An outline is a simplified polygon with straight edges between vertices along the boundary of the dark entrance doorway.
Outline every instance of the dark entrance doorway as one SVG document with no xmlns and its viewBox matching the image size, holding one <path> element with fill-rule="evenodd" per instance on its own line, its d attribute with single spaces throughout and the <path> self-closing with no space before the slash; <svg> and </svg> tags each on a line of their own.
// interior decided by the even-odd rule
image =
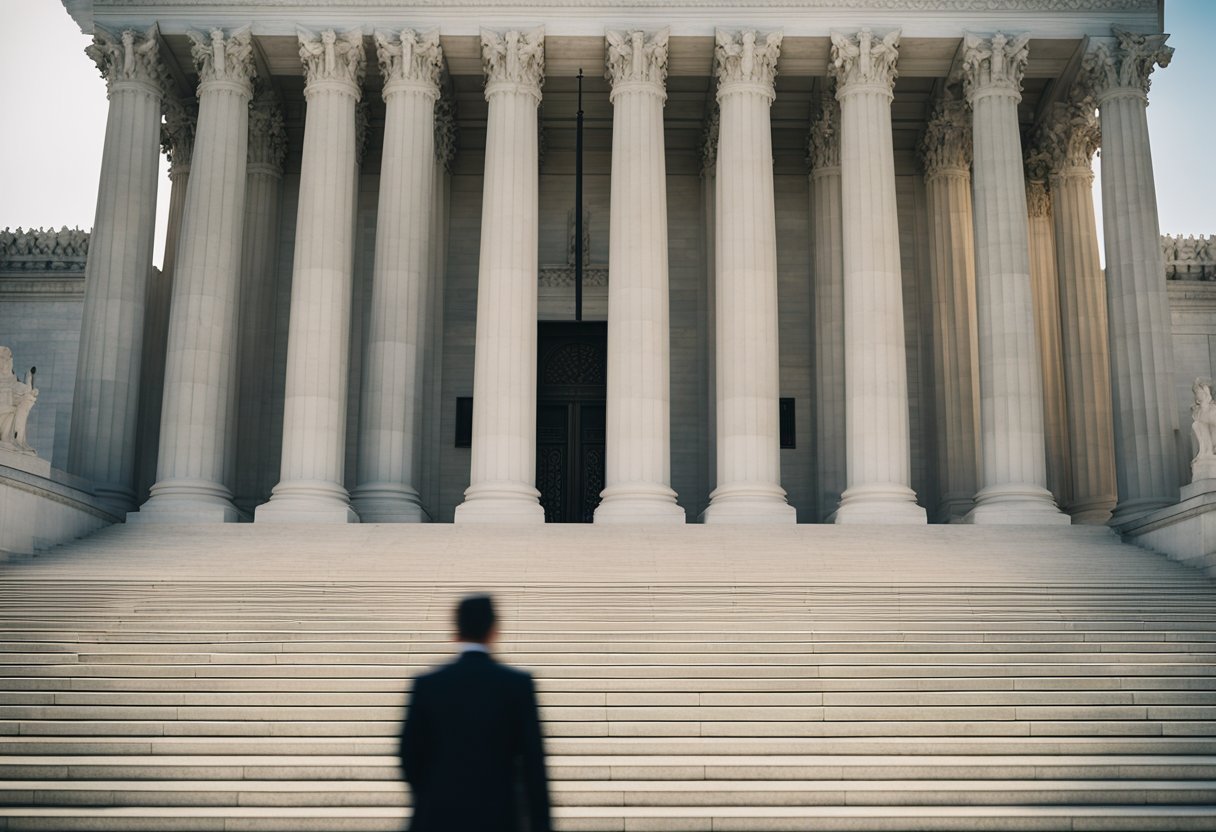
<svg viewBox="0 0 1216 832">
<path fill-rule="evenodd" d="M 605 445 L 606 353 L 606 324 L 602 322 L 540 322 L 538 332 L 538 354 L 537 458 L 536 485 L 547 522 L 567 523 L 591 522 L 604 485 Z"/>
</svg>

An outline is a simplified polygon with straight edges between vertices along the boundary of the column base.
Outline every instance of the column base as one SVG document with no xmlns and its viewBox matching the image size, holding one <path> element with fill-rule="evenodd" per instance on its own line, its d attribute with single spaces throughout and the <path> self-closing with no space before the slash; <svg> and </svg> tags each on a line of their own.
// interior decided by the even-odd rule
<svg viewBox="0 0 1216 832">
<path fill-rule="evenodd" d="M 976 495 L 975 506 L 965 519 L 967 523 L 981 525 L 1069 525 L 1073 520 L 1058 509 L 1050 492 L 1041 487 L 1028 484 L 1007 484 L 982 488 Z"/>
<path fill-rule="evenodd" d="M 676 502 L 676 492 L 665 486 L 646 484 L 631 484 L 606 488 L 602 493 L 602 500 L 595 510 L 593 521 L 598 524 L 627 524 L 648 525 L 685 523 L 685 511 Z"/>
<path fill-rule="evenodd" d="M 796 509 L 786 502 L 784 490 L 777 485 L 767 484 L 737 484 L 717 487 L 710 495 L 710 503 L 700 516 L 700 523 L 707 524 L 792 524 L 797 522 Z"/>
<path fill-rule="evenodd" d="M 94 496 L 107 508 L 114 514 L 120 517 L 137 510 L 136 496 L 133 490 L 121 486 L 104 484 L 94 484 L 91 490 Z"/>
<path fill-rule="evenodd" d="M 1150 497 L 1121 501 L 1117 504 L 1109 521 L 1109 525 L 1120 525 L 1131 521 L 1141 516 L 1174 504 L 1178 501 L 1178 495 L 1176 494 L 1169 498 L 1161 497 Z"/>
<path fill-rule="evenodd" d="M 232 501 L 231 494 L 224 486 L 209 481 L 182 479 L 171 479 L 158 482 L 151 487 L 149 500 L 142 505 L 138 511 L 127 513 L 127 523 L 202 524 L 239 522 L 243 517 Z"/>
<path fill-rule="evenodd" d="M 834 523 L 842 525 L 919 525 L 927 523 L 927 511 L 916 503 L 916 493 L 906 486 L 895 484 L 848 487 L 842 495 L 840 505 L 835 514 Z"/>
<path fill-rule="evenodd" d="M 533 486 L 516 483 L 483 483 L 466 488 L 464 501 L 455 508 L 454 524 L 543 524 L 545 520 L 544 510 L 539 503 L 539 493 Z"/>
<path fill-rule="evenodd" d="M 947 524 L 964 522 L 965 518 L 974 507 L 974 501 L 971 495 L 964 496 L 956 495 L 946 495 L 942 500 L 935 513 L 935 522 Z"/>
<path fill-rule="evenodd" d="M 280 482 L 272 491 L 270 501 L 257 507 L 254 514 L 254 523 L 289 524 L 295 525 L 312 524 L 334 524 L 357 523 L 361 520 L 349 503 L 349 497 L 345 489 L 335 483 L 327 481 Z"/>
<path fill-rule="evenodd" d="M 351 494 L 351 502 L 362 523 L 421 523 L 430 522 L 431 518 L 422 505 L 418 492 L 410 487 L 395 483 L 365 483 L 357 486 Z"/>
<path fill-rule="evenodd" d="M 1116 500 L 1112 497 L 1093 499 L 1070 504 L 1066 509 L 1071 518 L 1072 524 L 1085 525 L 1106 525 L 1110 520 Z"/>
</svg>

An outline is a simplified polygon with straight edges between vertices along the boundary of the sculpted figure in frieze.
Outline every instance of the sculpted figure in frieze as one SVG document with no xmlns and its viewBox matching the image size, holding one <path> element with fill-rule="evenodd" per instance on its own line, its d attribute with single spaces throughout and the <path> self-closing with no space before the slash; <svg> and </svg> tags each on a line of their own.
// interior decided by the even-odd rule
<svg viewBox="0 0 1216 832">
<path fill-rule="evenodd" d="M 1211 380 L 1196 378 L 1192 387 L 1194 402 L 1191 408 L 1192 428 L 1197 444 L 1197 452 L 1192 461 L 1192 481 L 1216 478 L 1216 404 L 1213 400 Z"/>
<path fill-rule="evenodd" d="M 35 453 L 26 440 L 26 429 L 29 413 L 36 401 L 39 391 L 27 382 L 32 381 L 33 368 L 27 376 L 27 381 L 20 381 L 13 372 L 13 355 L 10 347 L 0 347 L 0 449 L 30 454 Z"/>
<path fill-rule="evenodd" d="M 243 84 L 251 83 L 254 72 L 253 49 L 251 34 L 251 25 L 246 25 L 225 37 L 223 29 L 213 28 L 206 34 L 190 29 L 186 32 L 192 43 L 191 54 L 199 72 L 200 84 L 212 81 L 231 81 Z"/>
<path fill-rule="evenodd" d="M 648 83 L 662 87 L 665 83 L 668 66 L 668 51 L 669 29 L 665 28 L 649 37 L 644 31 L 638 30 L 626 32 L 607 30 L 606 78 L 616 85 L 626 83 Z"/>
<path fill-rule="evenodd" d="M 502 33 L 486 29 L 481 30 L 481 46 L 484 72 L 487 84 L 510 83 L 537 89 L 544 83 L 544 26 L 524 32 L 514 30 Z"/>
<path fill-rule="evenodd" d="M 895 29 L 877 40 L 870 29 L 863 29 L 854 36 L 838 32 L 831 32 L 831 48 L 829 72 L 835 80 L 838 93 L 844 85 L 885 85 L 889 92 L 892 88 L 898 75 L 897 64 L 901 30 Z"/>
<path fill-rule="evenodd" d="M 969 33 L 964 36 L 964 50 L 961 71 L 966 96 L 970 99 L 980 90 L 994 88 L 1021 91 L 1021 83 L 1028 60 L 1030 35 L 1025 33 L 1011 37 L 998 31 L 990 39 Z"/>
<path fill-rule="evenodd" d="M 359 86 L 362 82 L 366 68 L 366 58 L 364 50 L 362 31 L 356 29 L 339 34 L 332 30 L 326 30 L 316 34 L 300 27 L 297 31 L 300 57 L 305 66 L 308 84 L 323 81 L 341 81 Z"/>
<path fill-rule="evenodd" d="M 783 34 L 779 31 L 771 32 L 764 36 L 763 42 L 759 42 L 759 33 L 754 30 L 747 30 L 736 33 L 720 29 L 716 31 L 715 70 L 718 77 L 719 87 L 726 83 L 736 82 L 757 84 L 771 89 L 777 73 L 777 65 Z"/>
<path fill-rule="evenodd" d="M 403 81 L 425 83 L 438 87 L 443 64 L 443 58 L 438 28 L 422 33 L 408 28 L 401 31 L 399 35 L 378 29 L 374 34 L 380 70 L 386 82 Z"/>
<path fill-rule="evenodd" d="M 840 105 L 834 93 L 829 91 L 820 96 L 817 109 L 808 134 L 807 147 L 807 160 L 811 169 L 815 170 L 840 166 Z"/>
<path fill-rule="evenodd" d="M 1100 98 L 1117 90 L 1129 90 L 1147 96 L 1151 82 L 1151 74 L 1156 66 L 1165 67 L 1170 63 L 1174 49 L 1166 45 L 1169 34 L 1144 34 L 1134 33 L 1117 26 L 1112 28 L 1113 41 L 1098 41 L 1085 56 L 1082 66 L 1083 72 L 1095 95 Z"/>
</svg>

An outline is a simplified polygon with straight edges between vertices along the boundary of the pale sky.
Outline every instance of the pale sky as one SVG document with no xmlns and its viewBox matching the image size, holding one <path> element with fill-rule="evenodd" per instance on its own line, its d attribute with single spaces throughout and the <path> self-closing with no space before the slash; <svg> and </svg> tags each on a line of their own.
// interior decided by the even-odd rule
<svg viewBox="0 0 1216 832">
<path fill-rule="evenodd" d="M 104 82 L 83 50 L 90 39 L 81 34 L 58 0 L 0 0 L 0 30 L 6 34 L 6 47 L 0 51 L 0 112 L 6 115 L 0 134 L 0 227 L 92 227 L 107 108 Z M 1162 233 L 1216 234 L 1216 164 L 1212 163 L 1212 145 L 1216 140 L 1216 109 L 1211 85 L 1216 76 L 1216 51 L 1211 48 L 1211 36 L 1216 33 L 1216 4 L 1210 0 L 1166 0 L 1166 28 L 1177 51 L 1171 66 L 1154 74 L 1149 119 Z M 169 197 L 167 167 L 162 157 L 155 263 L 160 266 Z M 1100 199 L 1096 199 L 1101 227 Z"/>
</svg>

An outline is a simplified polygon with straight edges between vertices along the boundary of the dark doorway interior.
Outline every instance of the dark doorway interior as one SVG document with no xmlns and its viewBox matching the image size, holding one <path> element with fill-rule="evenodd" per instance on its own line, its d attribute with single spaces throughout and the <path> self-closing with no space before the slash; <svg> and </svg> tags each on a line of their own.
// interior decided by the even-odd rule
<svg viewBox="0 0 1216 832">
<path fill-rule="evenodd" d="M 536 483 L 547 522 L 591 522 L 604 485 L 606 372 L 606 324 L 602 322 L 540 322 L 538 333 L 538 359 L 537 460 Z"/>
</svg>

